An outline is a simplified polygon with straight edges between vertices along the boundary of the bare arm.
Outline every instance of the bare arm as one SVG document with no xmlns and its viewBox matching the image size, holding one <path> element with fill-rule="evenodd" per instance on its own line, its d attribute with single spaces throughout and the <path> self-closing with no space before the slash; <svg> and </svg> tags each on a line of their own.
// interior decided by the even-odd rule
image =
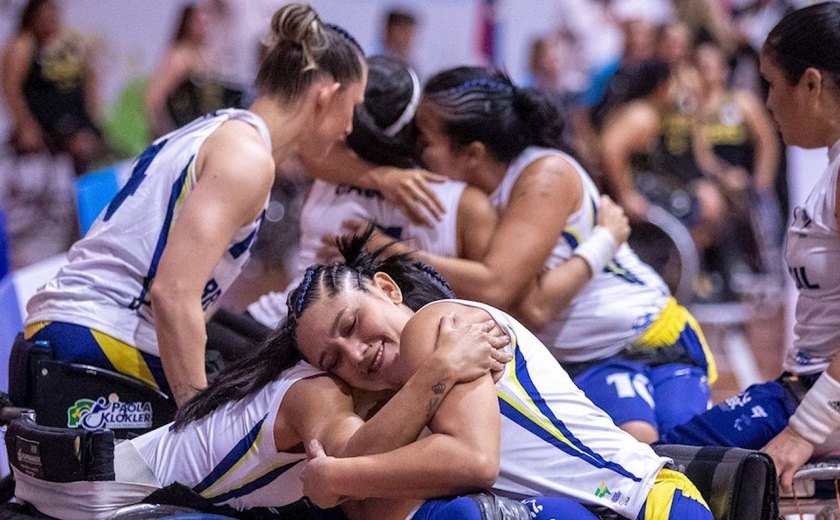
<svg viewBox="0 0 840 520">
<path fill-rule="evenodd" d="M 385 452 L 415 441 L 423 428 L 427 425 L 450 390 L 458 383 L 470 382 L 491 372 L 501 371 L 511 356 L 503 348 L 509 345 L 509 338 L 496 323 L 485 316 L 476 314 L 468 319 L 461 319 L 453 315 L 443 315 L 438 322 L 434 351 L 420 363 L 418 368 L 399 391 L 368 422 L 363 422 L 350 410 L 352 417 L 346 417 L 340 411 L 325 411 L 320 420 L 313 418 L 310 408 L 326 408 L 320 403 L 328 393 L 321 391 L 302 392 L 310 386 L 336 385 L 331 378 L 314 378 L 296 385 L 298 399 L 284 400 L 281 410 L 300 435 L 298 439 L 319 439 L 331 454 L 344 457 Z M 305 423 L 296 418 L 309 416 L 309 420 Z"/>
<path fill-rule="evenodd" d="M 44 145 L 42 130 L 39 124 L 29 109 L 23 91 L 23 84 L 30 67 L 35 45 L 34 37 L 26 35 L 19 35 L 12 40 L 5 50 L 3 56 L 3 72 L 1 77 L 3 97 L 12 118 L 12 124 L 17 133 L 18 145 L 23 151 L 34 151 L 42 149 Z"/>
<path fill-rule="evenodd" d="M 339 459 L 331 457 L 317 457 L 309 463 L 302 477 L 308 496 L 327 494 L 359 498 L 372 497 L 395 498 L 424 498 L 475 490 L 490 486 L 497 478 L 499 463 L 499 434 L 500 420 L 493 382 L 488 375 L 473 382 L 457 385 L 446 397 L 429 425 L 434 433 L 405 447 L 377 455 Z M 410 321 L 403 333 L 401 350 L 411 358 L 404 361 L 412 366 L 421 361 L 434 343 L 436 332 L 436 322 L 444 311 L 460 307 L 456 304 L 439 304 L 423 310 Z"/>
<path fill-rule="evenodd" d="M 154 136 L 162 135 L 173 129 L 173 124 L 169 117 L 167 109 L 167 97 L 179 84 L 183 80 L 189 69 L 189 64 L 184 55 L 173 47 L 167 51 L 158 67 L 150 77 L 145 91 L 144 102 L 147 116 Z"/>
<path fill-rule="evenodd" d="M 161 358 L 166 376 L 176 402 L 181 404 L 207 384 L 204 368 L 204 349 L 206 335 L 201 298 L 212 272 L 235 233 L 240 227 L 257 218 L 267 196 L 273 179 L 274 163 L 255 130 L 244 123 L 234 121 L 223 124 L 205 143 L 197 161 L 198 182 L 185 200 L 171 231 L 151 291 L 152 305 Z"/>
<path fill-rule="evenodd" d="M 816 445 L 804 437 L 814 440 L 813 436 L 816 431 L 823 435 L 830 429 L 836 430 L 840 424 L 840 412 L 834 406 L 840 399 L 840 344 L 838 349 L 825 373 L 819 378 L 800 404 L 787 426 L 762 449 L 771 456 L 774 461 L 782 489 L 786 493 L 792 493 L 794 473 L 812 456 Z M 837 185 L 835 195 L 835 208 L 840 202 L 840 185 Z M 837 226 L 840 226 L 840 215 L 836 215 Z"/>
<path fill-rule="evenodd" d="M 649 152 L 658 132 L 658 116 L 652 108 L 642 103 L 633 103 L 620 109 L 618 113 L 609 119 L 603 130 L 601 141 L 601 155 L 606 178 L 614 192 L 617 201 L 627 212 L 632 219 L 644 220 L 648 203 L 646 198 L 636 189 L 630 164 L 630 157 L 633 152 Z"/>
<path fill-rule="evenodd" d="M 419 168 L 407 169 L 390 166 L 378 166 L 361 158 L 343 141 L 333 146 L 325 158 L 314 159 L 303 154 L 299 156 L 300 161 L 312 176 L 334 184 L 346 184 L 380 191 L 385 199 L 401 208 L 412 221 L 422 224 L 431 225 L 442 217 L 445 209 L 435 193 L 428 185 L 432 182 L 443 182 L 446 177 Z"/>
<path fill-rule="evenodd" d="M 564 228 L 567 218 L 582 203 L 583 187 L 571 164 L 558 156 L 549 156 L 536 161 L 522 173 L 513 190 L 509 204 L 501 218 L 482 262 L 472 262 L 456 258 L 445 258 L 420 252 L 419 257 L 439 270 L 444 277 L 452 282 L 459 296 L 485 302 L 500 308 L 510 308 L 522 295 L 539 272 Z"/>
<path fill-rule="evenodd" d="M 755 188 L 759 191 L 773 191 L 775 181 L 779 166 L 780 146 L 773 124 L 764 106 L 751 94 L 747 92 L 738 92 L 736 98 L 743 111 L 746 124 L 754 140 L 754 152 L 753 175 Z"/>
<path fill-rule="evenodd" d="M 86 64 L 84 90 L 85 100 L 85 109 L 94 122 L 99 122 L 102 117 L 100 99 L 100 86 L 99 77 L 94 62 L 96 56 L 92 44 L 87 44 L 85 53 Z"/>
<path fill-rule="evenodd" d="M 579 254 L 575 254 L 560 265 L 540 275 L 533 287 L 517 306 L 517 315 L 531 330 L 539 330 L 550 320 L 570 304 L 572 300 L 594 276 L 593 267 L 580 255 L 581 247 L 576 250 Z M 594 232 L 584 242 L 590 240 L 595 241 L 598 248 L 611 248 L 611 253 L 608 257 L 612 257 L 619 246 L 626 241 L 630 233 L 629 222 L 621 207 L 614 203 L 608 196 L 602 195 L 599 204 L 596 230 L 600 227 L 609 232 L 612 242 Z"/>
</svg>

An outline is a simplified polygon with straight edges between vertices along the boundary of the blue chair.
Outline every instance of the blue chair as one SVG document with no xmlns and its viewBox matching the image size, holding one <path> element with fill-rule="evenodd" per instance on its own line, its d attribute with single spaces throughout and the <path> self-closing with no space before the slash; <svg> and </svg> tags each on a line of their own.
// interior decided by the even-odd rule
<svg viewBox="0 0 840 520">
<path fill-rule="evenodd" d="M 7 275 L 10 269 L 9 252 L 10 251 L 6 231 L 6 221 L 4 211 L 0 208 L 0 280 Z"/>
<path fill-rule="evenodd" d="M 116 164 L 104 169 L 86 173 L 78 178 L 76 182 L 76 192 L 78 216 L 81 235 L 85 235 L 102 211 L 110 202 L 119 190 L 121 185 L 120 178 L 120 170 L 121 164 Z"/>
</svg>

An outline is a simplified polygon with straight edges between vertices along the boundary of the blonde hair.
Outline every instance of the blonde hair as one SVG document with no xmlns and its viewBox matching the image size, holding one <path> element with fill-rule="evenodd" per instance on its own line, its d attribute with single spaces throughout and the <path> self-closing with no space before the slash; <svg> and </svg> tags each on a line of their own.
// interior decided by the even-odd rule
<svg viewBox="0 0 840 520">
<path fill-rule="evenodd" d="M 340 27 L 323 23 L 315 10 L 307 4 L 294 3 L 283 6 L 273 14 L 270 24 L 270 33 L 265 43 L 270 47 L 261 65 L 256 83 L 263 91 L 279 94 L 287 100 L 297 99 L 319 75 L 328 74 L 340 83 L 357 81 L 362 78 L 363 62 L 363 51 L 354 38 Z"/>
</svg>

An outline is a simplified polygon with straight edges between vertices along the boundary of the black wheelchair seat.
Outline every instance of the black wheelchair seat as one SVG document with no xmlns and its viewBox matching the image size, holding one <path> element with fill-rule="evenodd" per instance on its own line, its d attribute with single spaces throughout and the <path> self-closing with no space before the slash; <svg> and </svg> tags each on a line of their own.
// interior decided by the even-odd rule
<svg viewBox="0 0 840 520">
<path fill-rule="evenodd" d="M 775 469 L 772 459 L 766 454 L 756 451 L 737 448 L 684 446 L 663 444 L 652 447 L 657 454 L 673 459 L 676 465 L 696 486 L 706 501 L 716 520 L 776 520 L 778 516 L 778 487 Z"/>
<path fill-rule="evenodd" d="M 171 422 L 176 411 L 176 405 L 171 397 L 139 380 L 104 368 L 72 363 L 66 363 L 55 359 L 52 348 L 43 342 L 33 343 L 19 335 L 12 347 L 9 370 L 10 386 L 9 396 L 15 405 L 35 409 L 39 425 L 62 428 L 80 428 L 91 430 L 106 428 L 112 430 L 117 438 L 127 438 L 141 434 Z"/>
</svg>

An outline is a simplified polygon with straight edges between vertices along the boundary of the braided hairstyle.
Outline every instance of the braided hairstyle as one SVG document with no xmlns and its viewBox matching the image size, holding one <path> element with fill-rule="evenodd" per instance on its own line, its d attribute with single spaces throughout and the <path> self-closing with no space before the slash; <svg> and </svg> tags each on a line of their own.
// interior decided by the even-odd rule
<svg viewBox="0 0 840 520">
<path fill-rule="evenodd" d="M 514 85 L 508 76 L 496 70 L 480 67 L 457 67 L 439 73 L 429 79 L 424 89 L 424 103 L 430 104 L 435 114 L 442 119 L 444 130 L 457 150 L 477 141 L 482 143 L 498 161 L 509 163 L 528 146 L 538 146 L 566 150 L 563 134 L 564 121 L 559 107 L 550 97 L 532 88 L 520 88 Z"/>
<path fill-rule="evenodd" d="M 404 304 L 414 311 L 433 301 L 455 297 L 451 287 L 435 269 L 404 254 L 386 255 L 393 242 L 372 251 L 364 249 L 374 229 L 371 224 L 361 235 L 347 235 L 340 238 L 337 246 L 345 261 L 328 265 L 314 264 L 307 269 L 300 284 L 289 295 L 287 301 L 288 312 L 285 320 L 268 340 L 248 355 L 225 367 L 215 380 L 178 410 L 173 426 L 178 431 L 191 422 L 205 417 L 224 404 L 246 398 L 280 377 L 281 373 L 303 359 L 297 345 L 296 330 L 300 317 L 311 304 L 320 299 L 333 297 L 347 290 L 368 291 L 375 273 L 382 272 L 389 275 L 401 289 Z"/>
<path fill-rule="evenodd" d="M 367 57 L 368 73 L 364 103 L 356 108 L 353 121 L 353 129 L 346 139 L 348 146 L 362 158 L 374 164 L 410 168 L 416 166 L 416 128 L 414 124 L 414 116 L 421 92 L 421 85 L 415 73 L 407 64 L 396 58 L 384 56 Z"/>
<path fill-rule="evenodd" d="M 323 23 L 314 9 L 307 4 L 288 4 L 277 10 L 272 18 L 267 43 L 270 47 L 261 64 L 256 79 L 256 85 L 261 93 L 278 95 L 284 103 L 298 100 L 316 80 L 327 75 L 344 86 L 362 80 L 364 65 L 363 50 L 357 41 L 343 29 L 335 25 Z"/>
</svg>

